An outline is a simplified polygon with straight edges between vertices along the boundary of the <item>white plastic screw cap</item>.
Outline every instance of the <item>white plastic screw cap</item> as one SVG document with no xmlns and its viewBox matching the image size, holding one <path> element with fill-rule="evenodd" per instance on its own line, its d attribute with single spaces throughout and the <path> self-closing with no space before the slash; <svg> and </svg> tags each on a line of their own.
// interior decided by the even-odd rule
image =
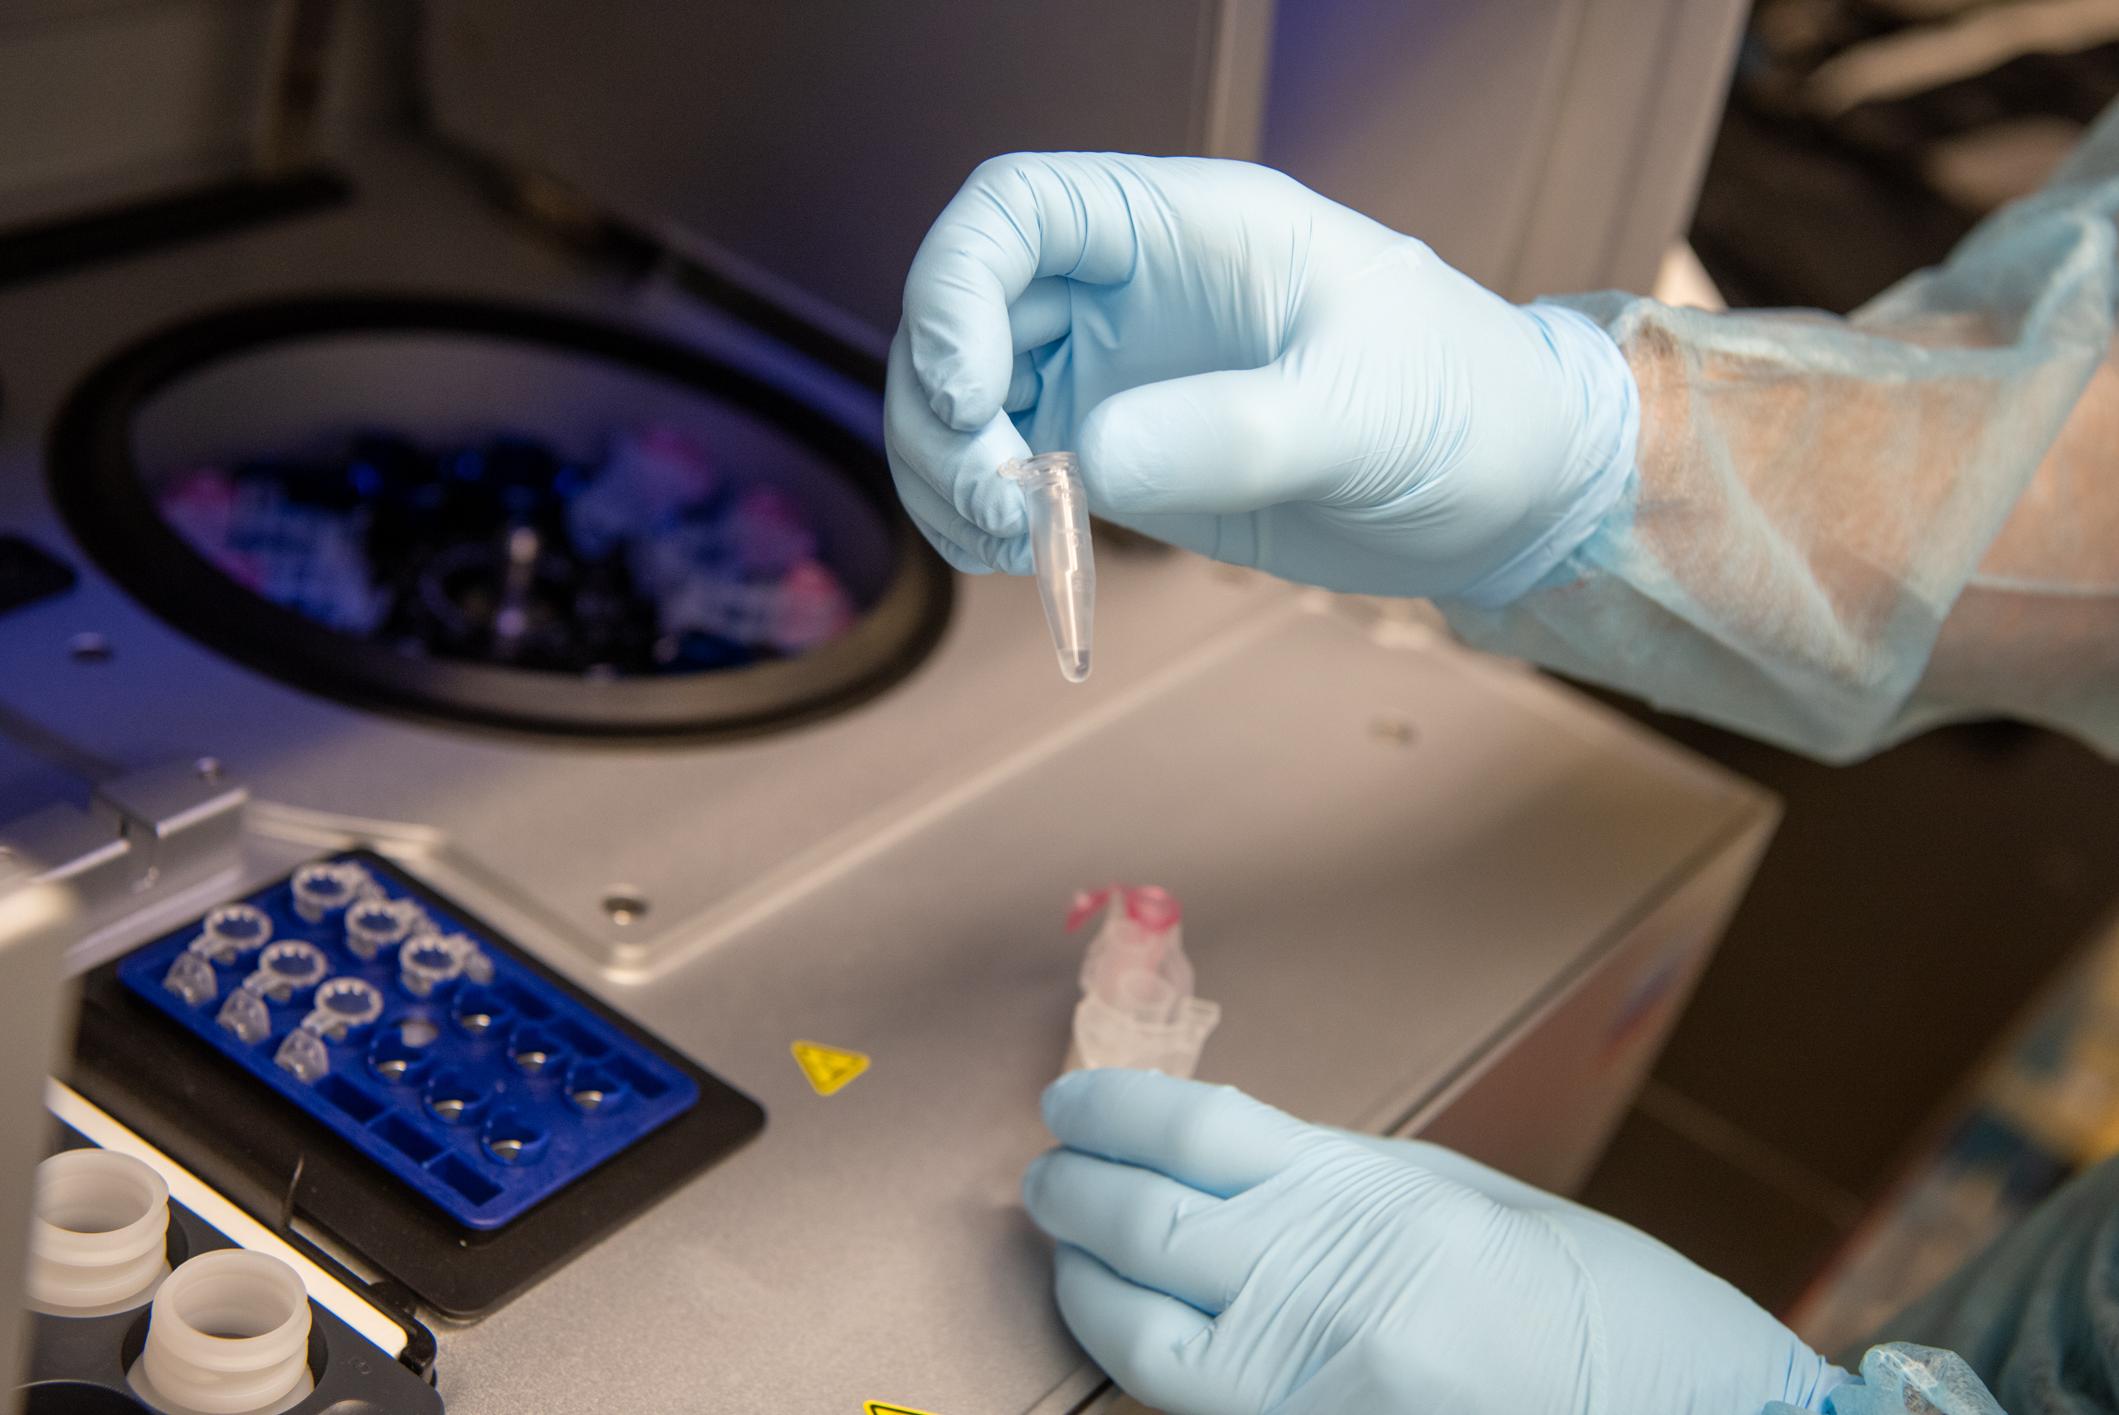
<svg viewBox="0 0 2119 1415">
<path fill-rule="evenodd" d="M 142 1160 L 116 1152 L 90 1148 L 63 1151 L 40 1162 L 36 1174 L 27 1289 L 32 1303 L 49 1310 L 83 1312 L 113 1310 L 144 1299 L 165 1270 L 168 1189 L 162 1177 Z"/>
<path fill-rule="evenodd" d="M 298 1274 L 284 1261 L 266 1254 L 236 1248 L 205 1252 L 183 1263 L 164 1280 L 154 1298 L 145 1346 L 130 1376 L 135 1389 L 157 1407 L 209 1415 L 259 1415 L 295 1404 L 313 1385 L 307 1354 L 311 1315 L 307 1293 Z"/>
</svg>

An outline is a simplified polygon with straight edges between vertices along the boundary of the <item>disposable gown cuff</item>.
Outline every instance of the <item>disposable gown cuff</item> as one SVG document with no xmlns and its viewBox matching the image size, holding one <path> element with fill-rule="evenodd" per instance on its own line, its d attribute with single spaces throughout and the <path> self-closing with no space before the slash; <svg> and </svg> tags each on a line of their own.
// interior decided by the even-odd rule
<svg viewBox="0 0 2119 1415">
<path fill-rule="evenodd" d="M 1562 481 L 1579 489 L 1565 510 L 1530 546 L 1454 599 L 1480 609 L 1496 609 L 1547 583 L 1576 577 L 1566 562 L 1610 519 L 1630 506 L 1638 480 L 1636 467 L 1641 423 L 1640 396 L 1629 364 L 1609 333 L 1586 314 L 1556 303 L 1541 301 L 1525 308 L 1541 327 L 1567 377 L 1580 428 Z"/>
<path fill-rule="evenodd" d="M 1870 1348 L 1861 1361 L 1860 1376 L 1831 1390 L 1821 1408 L 1824 1415 L 1900 1415 L 1913 1410 L 1932 1411 L 1936 1415 L 2005 1415 L 2002 1407 L 1967 1362 L 1951 1351 L 1905 1343 L 1892 1343 Z M 1768 1406 L 1769 1415 L 1792 1407 Z"/>
</svg>

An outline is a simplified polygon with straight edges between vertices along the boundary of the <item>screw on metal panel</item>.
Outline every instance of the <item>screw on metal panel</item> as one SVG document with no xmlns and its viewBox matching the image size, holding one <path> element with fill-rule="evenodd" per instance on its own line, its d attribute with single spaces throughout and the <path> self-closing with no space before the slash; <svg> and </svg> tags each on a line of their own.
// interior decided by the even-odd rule
<svg viewBox="0 0 2119 1415">
<path fill-rule="evenodd" d="M 1416 740 L 1418 734 L 1411 722 L 1401 717 L 1379 717 L 1371 721 L 1369 729 L 1370 735 L 1378 741 L 1400 746 L 1411 746 Z"/>
<path fill-rule="evenodd" d="M 649 909 L 648 900 L 636 893 L 625 890 L 613 890 L 603 898 L 602 907 L 613 923 L 622 926 L 629 925 L 639 920 Z"/>
<path fill-rule="evenodd" d="M 69 642 L 67 650 L 69 655 L 77 664 L 101 664 L 109 661 L 114 655 L 114 649 L 111 643 L 104 635 L 94 632 L 86 632 L 75 635 Z"/>
</svg>

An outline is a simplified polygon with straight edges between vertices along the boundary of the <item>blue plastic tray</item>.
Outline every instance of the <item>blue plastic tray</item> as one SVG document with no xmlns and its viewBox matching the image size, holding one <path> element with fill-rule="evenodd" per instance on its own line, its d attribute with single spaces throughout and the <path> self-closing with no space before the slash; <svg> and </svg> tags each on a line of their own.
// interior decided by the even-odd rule
<svg viewBox="0 0 2119 1415">
<path fill-rule="evenodd" d="M 383 895 L 415 900 L 439 931 L 471 937 L 492 965 L 489 982 L 455 979 L 420 998 L 400 984 L 397 946 L 365 962 L 346 946 L 342 911 L 310 924 L 295 911 L 289 879 L 244 897 L 272 917 L 272 940 L 304 939 L 324 949 L 331 977 L 359 976 L 380 990 L 384 1007 L 379 1019 L 325 1045 L 329 1071 L 308 1083 L 274 1062 L 281 1043 L 313 1010 L 313 988 L 285 1001 L 267 1001 L 270 1035 L 247 1045 L 216 1022 L 221 1005 L 257 966 L 258 952 L 214 966 L 215 996 L 194 1006 L 163 985 L 168 969 L 200 934 L 203 919 L 143 946 L 118 964 L 120 983 L 323 1123 L 465 1227 L 496 1229 L 692 1107 L 700 1095 L 694 1080 L 584 1006 L 568 989 L 519 961 L 511 945 L 476 927 L 373 856 L 339 856 L 365 869 Z M 516 1056 L 542 1059 L 531 1069 Z"/>
</svg>

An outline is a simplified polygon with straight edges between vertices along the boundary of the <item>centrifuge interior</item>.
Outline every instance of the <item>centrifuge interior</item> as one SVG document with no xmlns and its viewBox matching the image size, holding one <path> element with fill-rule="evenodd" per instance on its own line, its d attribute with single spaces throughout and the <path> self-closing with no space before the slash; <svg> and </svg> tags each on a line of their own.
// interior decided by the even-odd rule
<svg viewBox="0 0 2119 1415">
<path fill-rule="evenodd" d="M 294 1269 L 314 1310 L 293 1408 L 532 1410 L 1074 1412 L 1122 1401 L 1066 1336 L 1016 1184 L 1044 1142 L 1035 1099 L 1066 1062 L 1085 937 L 1064 927 L 1077 890 L 1152 883 L 1176 896 L 1199 994 L 1221 1007 L 1197 1070 L 1325 1123 L 1429 1136 L 1563 1190 L 1590 1167 L 1717 940 L 1776 819 L 1771 798 L 1531 672 L 1457 648 L 1424 609 L 1312 593 L 1099 531 L 1095 673 L 1063 681 L 1032 584 L 949 574 L 898 514 L 879 448 L 880 359 L 904 262 L 925 220 L 979 156 L 1018 147 L 1096 147 L 1260 157 L 1422 234 L 1510 292 L 1643 281 L 1684 216 L 1740 6 L 1472 0 L 1417 7 L 1226 0 L 1137 5 L 572 6 L 561 1 L 27 0 L 0 23 L 0 304 L 0 1097 L 16 1145 L 0 1188 L 0 1281 L 44 1295 L 7 1315 L 29 1409 L 141 1409 L 146 1310 L 70 1316 L 26 1248 L 34 1162 L 62 1147 L 133 1155 L 168 1187 L 170 1260 L 250 1248 Z M 1483 135 L 1475 172 L 1391 138 L 1435 121 Z M 386 935 L 397 905 L 436 928 L 422 948 Z M 487 1064 L 516 1068 L 482 1101 L 461 1079 Z M 247 901 L 280 941 L 246 952 Z"/>
</svg>

